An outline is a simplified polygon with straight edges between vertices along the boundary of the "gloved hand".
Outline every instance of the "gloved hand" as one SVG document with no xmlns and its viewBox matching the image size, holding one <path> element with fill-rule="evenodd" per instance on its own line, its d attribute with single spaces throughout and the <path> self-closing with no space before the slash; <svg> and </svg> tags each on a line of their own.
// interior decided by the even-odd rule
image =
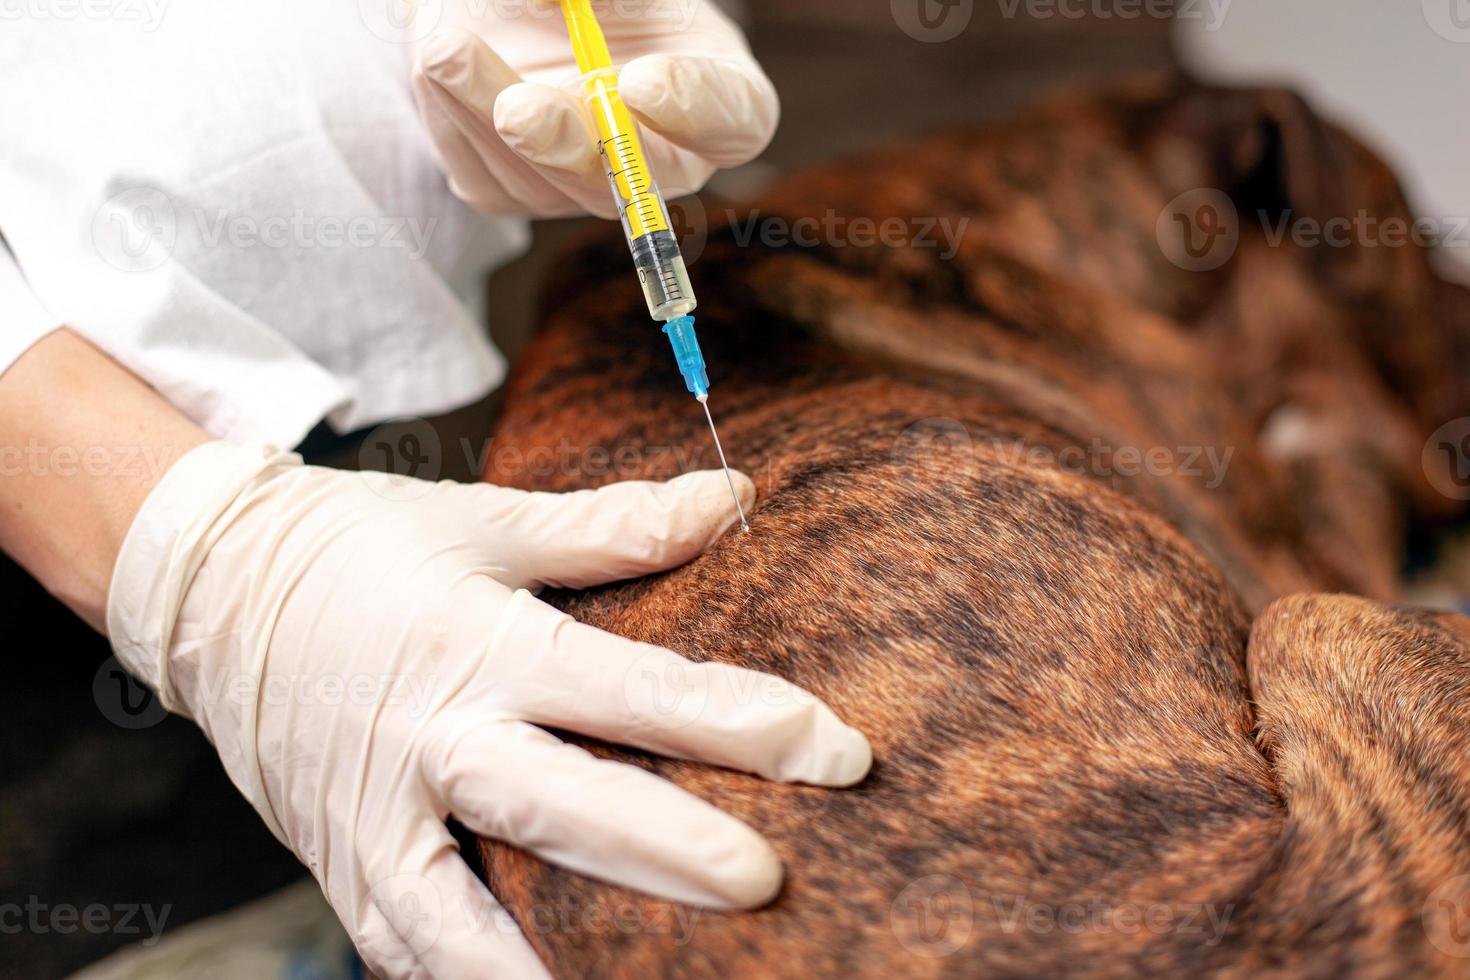
<svg viewBox="0 0 1470 980">
<path fill-rule="evenodd" d="M 838 786 L 857 782 L 870 766 L 867 741 L 811 696 L 784 682 L 728 665 L 699 663 L 578 624 L 525 591 L 544 585 L 581 586 L 666 569 L 699 555 L 736 517 L 721 473 L 700 471 L 666 483 L 622 483 L 593 492 L 558 495 L 327 470 L 270 449 L 213 442 L 184 455 L 146 500 L 119 555 L 108 601 L 108 631 L 118 657 L 174 710 L 194 718 L 215 745 L 231 777 L 276 834 L 311 869 L 370 968 L 384 977 L 532 976 L 544 973 L 526 940 L 460 859 L 443 821 L 451 813 L 477 833 L 514 843 L 564 867 L 673 899 L 718 907 L 755 907 L 775 896 L 782 870 L 770 846 L 747 826 L 642 769 L 595 758 L 536 727 L 545 725 L 791 781 Z M 754 486 L 738 478 L 748 503 Z"/>
<path fill-rule="evenodd" d="M 597 149 L 595 132 L 575 90 L 565 87 L 579 74 L 558 4 L 529 0 L 521 4 L 448 5 L 436 30 L 422 40 L 412 78 L 418 103 L 455 194 L 476 208 L 493 213 L 549 217 L 585 213 L 614 218 L 616 213 Z M 663 193 L 670 199 L 699 190 L 716 168 L 742 164 L 759 154 L 771 139 L 780 113 L 775 88 L 754 60 L 738 28 L 707 0 L 670 3 L 595 6 L 615 63 L 621 64 L 620 89 L 625 104 L 641 122 L 645 154 Z"/>
</svg>

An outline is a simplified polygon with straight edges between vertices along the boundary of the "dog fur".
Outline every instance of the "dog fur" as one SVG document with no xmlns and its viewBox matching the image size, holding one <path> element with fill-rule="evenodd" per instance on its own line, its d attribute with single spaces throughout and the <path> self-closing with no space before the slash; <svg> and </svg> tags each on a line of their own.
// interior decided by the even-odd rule
<svg viewBox="0 0 1470 980">
<path fill-rule="evenodd" d="M 779 674 L 814 692 L 871 739 L 877 761 L 868 780 L 846 792 L 770 784 L 742 774 L 600 746 L 595 750 L 650 769 L 746 821 L 769 838 L 787 865 L 786 887 L 771 907 L 743 915 L 681 908 L 551 867 L 508 845 L 482 842 L 486 877 L 559 976 L 1379 976 L 1470 975 L 1470 620 L 1391 608 L 1408 531 L 1458 513 L 1459 502 L 1435 491 L 1426 435 L 1467 411 L 1467 293 L 1435 277 L 1422 248 L 1273 244 L 1266 233 L 1280 217 L 1410 216 L 1393 175 L 1363 147 L 1283 91 L 1221 91 L 1172 77 L 1046 107 L 1010 123 L 795 177 L 763 197 L 756 221 L 825 215 L 950 219 L 954 248 L 741 243 L 754 211 L 709 209 L 703 252 L 693 264 L 716 413 L 731 462 L 758 482 L 752 534 L 728 534 L 705 556 L 666 575 L 552 599 L 587 623 L 690 654 Z M 567 264 L 583 277 L 558 297 L 511 384 L 485 476 L 498 484 L 562 491 L 716 465 L 702 414 L 678 384 L 666 343 L 648 323 L 619 242 L 605 242 Z M 1196 188 L 1218 188 L 1241 216 L 1234 255 L 1217 269 L 1189 272 L 1166 259 L 1157 235 L 1169 202 Z"/>
</svg>

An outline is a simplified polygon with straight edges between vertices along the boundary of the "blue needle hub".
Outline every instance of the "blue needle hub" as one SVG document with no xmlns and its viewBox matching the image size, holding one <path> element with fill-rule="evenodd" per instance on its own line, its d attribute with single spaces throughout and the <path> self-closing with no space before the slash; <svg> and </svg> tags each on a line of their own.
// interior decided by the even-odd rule
<svg viewBox="0 0 1470 980">
<path fill-rule="evenodd" d="M 694 317 L 686 315 L 669 320 L 663 327 L 663 332 L 669 337 L 679 369 L 689 391 L 702 401 L 708 396 L 709 384 L 705 362 L 699 346 L 694 324 Z"/>
</svg>

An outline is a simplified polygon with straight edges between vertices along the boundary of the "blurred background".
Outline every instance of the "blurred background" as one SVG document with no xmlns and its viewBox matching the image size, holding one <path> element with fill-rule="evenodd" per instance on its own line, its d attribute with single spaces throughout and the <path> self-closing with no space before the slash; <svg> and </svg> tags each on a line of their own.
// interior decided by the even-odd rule
<svg viewBox="0 0 1470 980">
<path fill-rule="evenodd" d="M 718 176 L 710 191 L 729 199 L 749 198 L 782 174 L 911 136 L 1012 114 L 1053 93 L 1174 66 L 1178 49 L 1221 77 L 1290 77 L 1332 107 L 1351 92 L 1333 79 L 1361 73 L 1360 45 L 1376 43 L 1389 75 L 1403 74 L 1397 66 L 1458 58 L 1459 85 L 1422 88 L 1416 116 L 1387 96 L 1393 84 L 1359 79 L 1382 124 L 1367 117 L 1357 127 L 1393 146 L 1427 142 L 1450 154 L 1466 139 L 1442 111 L 1464 88 L 1470 46 L 1470 10 L 1464 38 L 1450 37 L 1430 9 L 1404 2 L 1391 17 L 1377 0 L 1318 2 L 1187 1 L 1195 19 L 1176 34 L 1167 0 L 747 0 L 736 7 L 756 52 L 782 94 L 784 122 L 762 160 Z M 166 910 L 168 931 L 230 909 L 307 877 L 227 781 L 212 751 L 194 725 L 163 714 L 109 659 L 107 646 L 12 566 L 3 563 L 0 595 L 14 608 L 49 608 L 47 631 L 11 638 L 48 654 L 13 659 L 0 724 L 0 903 L 24 904 L 31 895 L 53 905 L 144 904 Z M 530 252 L 492 277 L 490 323 L 497 343 L 514 360 L 532 330 L 551 258 L 587 221 L 538 223 Z M 11 930 L 0 920 L 0 977 L 63 976 L 144 935 L 122 931 Z M 1470 212 L 1470 203 L 1445 193 L 1446 177 L 1462 171 L 1470 149 L 1449 167 L 1414 152 L 1386 155 L 1421 179 L 1413 192 L 1436 208 Z M 473 437 L 486 431 L 495 406 L 489 402 L 457 414 L 456 424 Z M 1211 49 L 1210 36 L 1243 38 L 1245 56 L 1224 56 Z M 1376 15 L 1386 18 L 1375 43 L 1373 30 L 1335 34 Z M 1314 68 L 1290 51 L 1323 51 Z M 1250 53 L 1277 47 L 1286 53 L 1258 57 Z"/>
</svg>

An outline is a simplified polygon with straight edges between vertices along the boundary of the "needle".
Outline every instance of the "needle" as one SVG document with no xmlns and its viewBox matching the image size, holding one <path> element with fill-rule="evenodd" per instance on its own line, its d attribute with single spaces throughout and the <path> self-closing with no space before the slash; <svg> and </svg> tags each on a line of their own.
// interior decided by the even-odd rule
<svg viewBox="0 0 1470 980">
<path fill-rule="evenodd" d="M 596 126 L 600 153 L 642 288 L 651 318 L 666 321 L 662 331 L 669 337 L 687 388 L 703 404 L 719 456 L 745 532 L 751 530 L 707 404 L 709 382 L 691 314 L 698 305 L 663 196 L 653 179 L 644 154 L 635 119 L 622 100 L 611 54 L 590 0 L 562 0 L 560 4 L 584 87 L 583 98 Z"/>
<path fill-rule="evenodd" d="M 750 526 L 746 515 L 733 482 L 732 476 L 708 405 L 708 394 L 703 394 L 697 398 L 703 407 L 710 426 L 713 439 L 728 483 L 739 513 L 742 531 L 746 533 L 750 533 Z"/>
<path fill-rule="evenodd" d="M 709 385 L 705 362 L 697 340 L 692 316 L 685 315 L 671 319 L 665 324 L 663 331 L 671 341 L 678 366 L 688 390 L 704 408 L 716 449 L 739 514 L 743 531 L 749 533 L 750 526 L 734 484 L 732 475 L 708 405 Z"/>
</svg>

